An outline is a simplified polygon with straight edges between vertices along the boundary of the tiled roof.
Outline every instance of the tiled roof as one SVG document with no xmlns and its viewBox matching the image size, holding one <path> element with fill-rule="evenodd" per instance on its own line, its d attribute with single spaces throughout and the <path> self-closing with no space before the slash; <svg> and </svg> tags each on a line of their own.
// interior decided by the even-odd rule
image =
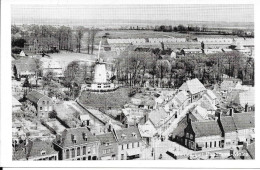
<svg viewBox="0 0 260 170">
<path fill-rule="evenodd" d="M 253 113 L 249 112 L 251 113 L 237 113 L 233 114 L 233 119 L 238 130 L 243 129 L 254 128 L 255 126 L 255 121 L 253 115 Z"/>
<path fill-rule="evenodd" d="M 44 95 L 42 94 L 37 91 L 34 90 L 34 91 L 29 92 L 26 97 L 26 98 L 32 102 L 37 104 L 37 103 L 39 100 L 40 99 L 46 95 Z"/>
<path fill-rule="evenodd" d="M 117 137 L 118 142 L 120 143 L 124 143 L 137 142 L 141 140 L 141 135 L 138 128 L 136 127 L 128 127 L 130 128 L 125 128 L 120 130 L 116 130 L 115 133 Z M 136 137 L 133 136 L 135 133 Z"/>
<path fill-rule="evenodd" d="M 40 139 L 36 138 L 34 141 L 28 140 L 28 144 L 26 146 L 24 141 L 23 143 L 22 143 L 17 146 L 15 151 L 13 153 L 13 158 L 14 160 L 18 160 L 30 158 L 42 156 L 42 151 L 45 151 L 45 155 L 57 154 L 57 153 L 54 149 L 51 142 L 49 142 L 41 141 Z"/>
<path fill-rule="evenodd" d="M 36 63 L 34 59 L 27 57 L 22 57 L 21 59 L 15 60 L 14 59 L 13 63 L 16 67 L 18 73 L 23 72 L 29 71 L 30 72 L 35 72 L 36 70 Z"/>
<path fill-rule="evenodd" d="M 60 138 L 58 137 L 55 141 L 55 143 L 62 147 L 69 147 L 71 146 L 84 144 L 94 142 L 96 142 L 100 140 L 95 136 L 91 134 L 87 128 L 83 127 L 78 127 L 80 128 L 75 128 L 65 129 L 62 133 L 62 134 Z M 84 134 L 86 135 L 87 139 L 87 141 L 83 138 Z M 74 137 L 75 140 L 76 138 L 76 143 L 74 143 L 72 139 Z"/>
<path fill-rule="evenodd" d="M 225 133 L 229 132 L 233 132 L 236 131 L 236 127 L 235 122 L 234 122 L 232 117 L 230 116 L 221 116 L 220 119 L 220 121 L 224 130 Z"/>
<path fill-rule="evenodd" d="M 108 133 L 100 134 L 96 136 L 101 142 L 101 144 L 109 142 L 107 143 L 116 143 L 117 142 L 112 132 L 110 132 Z"/>
<path fill-rule="evenodd" d="M 45 155 L 55 154 L 57 153 L 54 149 L 52 145 L 52 143 L 43 141 L 39 140 L 41 139 L 37 139 L 31 142 L 29 142 L 29 152 L 28 157 L 35 157 L 42 156 L 41 152 L 44 151 L 46 152 Z"/>
<path fill-rule="evenodd" d="M 182 85 L 179 89 L 179 90 L 183 90 L 188 91 L 192 94 L 195 94 L 200 92 L 206 90 L 206 89 L 202 83 L 196 78 L 195 79 L 189 80 L 182 84 Z"/>
<path fill-rule="evenodd" d="M 191 125 L 196 137 L 212 136 L 217 135 L 221 135 L 221 131 L 219 126 L 217 122 L 215 121 L 208 121 L 206 122 L 191 122 Z"/>
<path fill-rule="evenodd" d="M 253 113 L 234 113 L 233 116 L 224 116 L 220 117 L 220 120 L 224 130 L 224 132 L 229 132 L 243 129 L 254 128 L 255 126 L 254 117 Z"/>
</svg>

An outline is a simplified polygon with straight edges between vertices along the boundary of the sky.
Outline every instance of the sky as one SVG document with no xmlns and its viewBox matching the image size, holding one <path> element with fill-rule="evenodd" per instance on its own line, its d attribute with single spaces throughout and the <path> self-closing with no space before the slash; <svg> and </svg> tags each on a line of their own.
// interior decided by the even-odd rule
<svg viewBox="0 0 260 170">
<path fill-rule="evenodd" d="M 12 21 L 14 21 L 18 18 L 45 19 L 104 19 L 102 20 L 111 19 L 136 20 L 164 20 L 187 21 L 208 21 L 219 22 L 223 21 L 228 22 L 254 22 L 254 6 L 249 4 L 236 5 L 222 4 L 202 4 L 204 5 L 194 4 L 196 5 L 188 4 L 181 5 L 175 4 L 164 4 L 160 5 L 158 4 L 154 4 L 144 5 L 146 4 L 132 5 L 134 4 L 128 5 L 123 4 L 121 5 L 96 5 L 91 4 L 87 5 L 21 5 L 12 5 L 11 11 Z"/>
</svg>

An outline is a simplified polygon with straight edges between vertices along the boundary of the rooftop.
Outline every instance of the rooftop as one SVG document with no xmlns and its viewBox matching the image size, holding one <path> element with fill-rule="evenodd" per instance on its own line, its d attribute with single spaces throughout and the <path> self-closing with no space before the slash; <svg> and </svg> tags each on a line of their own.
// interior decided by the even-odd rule
<svg viewBox="0 0 260 170">
<path fill-rule="evenodd" d="M 198 93 L 202 91 L 205 91 L 206 89 L 202 83 L 196 78 L 195 79 L 189 80 L 188 80 L 184 83 L 182 85 L 179 89 L 179 90 L 183 90 L 188 91 L 192 94 L 194 94 Z"/>
</svg>

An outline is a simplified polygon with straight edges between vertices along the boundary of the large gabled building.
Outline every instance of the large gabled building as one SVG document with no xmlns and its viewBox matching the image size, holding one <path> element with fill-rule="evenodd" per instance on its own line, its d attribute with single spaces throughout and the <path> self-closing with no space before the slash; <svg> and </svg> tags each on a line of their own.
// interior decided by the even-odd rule
<svg viewBox="0 0 260 170">
<path fill-rule="evenodd" d="M 96 136 L 92 135 L 88 129 L 84 127 L 80 127 L 82 128 L 75 128 L 65 129 L 59 137 L 58 135 L 54 142 L 53 140 L 54 147 L 59 153 L 59 160 L 97 160 L 99 156 L 99 149 L 100 141 Z"/>
</svg>

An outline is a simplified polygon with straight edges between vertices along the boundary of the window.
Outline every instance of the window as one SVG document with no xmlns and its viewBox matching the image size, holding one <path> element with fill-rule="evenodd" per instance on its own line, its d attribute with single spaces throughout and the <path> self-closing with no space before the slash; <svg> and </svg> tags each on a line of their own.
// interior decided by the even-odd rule
<svg viewBox="0 0 260 170">
<path fill-rule="evenodd" d="M 138 141 L 138 148 L 140 146 Z"/>
<path fill-rule="evenodd" d="M 190 135 L 190 139 L 193 139 L 193 135 L 191 133 Z"/>
<path fill-rule="evenodd" d="M 132 148 L 136 147 L 134 145 L 134 141 L 132 144 Z"/>
<path fill-rule="evenodd" d="M 67 149 L 66 152 L 66 159 L 70 158 L 69 157 L 69 149 Z"/>
<path fill-rule="evenodd" d="M 77 150 L 77 156 L 80 156 L 80 147 L 78 147 Z"/>
<path fill-rule="evenodd" d="M 40 107 L 40 111 L 42 111 L 42 107 Z"/>
<path fill-rule="evenodd" d="M 221 141 L 219 141 L 219 148 L 221 145 Z"/>
<path fill-rule="evenodd" d="M 210 149 L 212 146 L 212 142 L 210 142 Z"/>
<path fill-rule="evenodd" d="M 45 105 L 45 101 L 43 101 L 42 104 Z"/>
<path fill-rule="evenodd" d="M 89 146 L 87 149 L 88 150 L 88 154 L 92 153 L 91 152 L 91 150 Z"/>
<path fill-rule="evenodd" d="M 186 133 L 186 137 L 189 138 L 189 133 Z"/>
<path fill-rule="evenodd" d="M 124 154 L 121 154 L 121 160 L 124 160 Z"/>
<path fill-rule="evenodd" d="M 46 153 L 46 151 L 42 150 L 41 153 L 41 155 L 45 155 Z"/>
<path fill-rule="evenodd" d="M 127 144 L 127 149 L 129 149 L 129 144 Z"/>
<path fill-rule="evenodd" d="M 75 156 L 75 151 L 74 147 L 71 151 L 72 158 L 76 157 Z"/>
<path fill-rule="evenodd" d="M 216 147 L 216 142 L 217 144 L 216 140 L 214 143 L 214 147 Z"/>
<path fill-rule="evenodd" d="M 121 147 L 122 145 L 121 149 L 124 150 L 124 145 L 122 143 Z"/>
<path fill-rule="evenodd" d="M 207 143 L 206 141 L 205 146 L 207 149 Z"/>
<path fill-rule="evenodd" d="M 83 146 L 83 155 L 86 155 L 86 146 Z"/>
</svg>

